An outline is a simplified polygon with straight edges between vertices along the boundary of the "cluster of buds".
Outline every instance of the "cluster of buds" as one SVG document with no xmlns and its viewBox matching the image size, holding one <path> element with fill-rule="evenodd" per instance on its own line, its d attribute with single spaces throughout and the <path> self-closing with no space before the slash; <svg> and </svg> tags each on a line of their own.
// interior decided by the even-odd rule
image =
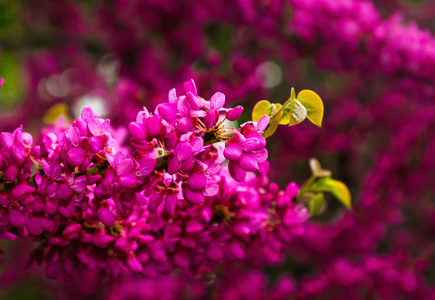
<svg viewBox="0 0 435 300">
<path fill-rule="evenodd" d="M 73 276 L 81 268 L 101 271 L 114 276 L 126 272 L 152 276 L 178 268 L 186 270 L 193 275 L 211 271 L 217 262 L 245 258 L 251 247 L 264 259 L 274 260 L 281 255 L 292 236 L 300 234 L 309 214 L 305 206 L 292 202 L 300 190 L 293 182 L 282 192 L 275 183 L 270 183 L 267 177 L 268 170 L 266 141 L 262 134 L 270 122 L 267 114 L 258 122 L 243 123 L 240 128 L 226 128 L 225 120 L 235 121 L 243 111 L 241 105 L 232 109 L 224 108 L 225 96 L 217 92 L 208 101 L 198 95 L 195 84 L 192 79 L 184 84 L 185 95 L 177 97 L 175 89 L 169 92 L 168 102 L 157 106 L 152 114 L 145 107 L 128 127 L 134 152 L 123 151 L 111 133 L 110 121 L 95 116 L 90 108 L 84 108 L 80 119 L 72 122 L 69 128 L 56 127 L 42 134 L 39 144 L 34 145 L 32 136 L 20 127 L 12 133 L 0 133 L 0 239 L 11 240 L 19 237 L 39 240 L 39 245 L 32 254 L 30 262 L 45 262 L 48 277 Z M 224 167 L 225 160 L 229 159 L 228 168 Z"/>
</svg>

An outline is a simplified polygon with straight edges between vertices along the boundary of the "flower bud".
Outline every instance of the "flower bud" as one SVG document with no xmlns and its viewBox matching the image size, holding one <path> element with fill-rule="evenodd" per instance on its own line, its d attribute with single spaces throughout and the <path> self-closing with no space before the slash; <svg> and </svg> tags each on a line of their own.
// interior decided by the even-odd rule
<svg viewBox="0 0 435 300">
<path fill-rule="evenodd" d="M 238 119 L 242 113 L 243 111 L 243 107 L 240 105 L 230 110 L 226 113 L 226 118 L 230 121 L 234 121 Z"/>
<path fill-rule="evenodd" d="M 176 103 L 166 103 L 158 105 L 157 110 L 160 116 L 165 120 L 170 123 L 176 119 L 177 117 L 177 107 Z"/>
<path fill-rule="evenodd" d="M 111 226 L 115 225 L 115 218 L 113 213 L 108 209 L 104 207 L 100 207 L 97 212 L 98 219 L 105 225 L 108 227 L 113 227 Z"/>
<path fill-rule="evenodd" d="M 79 119 L 75 121 L 76 127 L 77 129 L 78 127 L 81 136 L 87 136 L 88 134 L 87 127 L 87 123 L 83 119 Z"/>
<path fill-rule="evenodd" d="M 82 164 L 84 160 L 85 154 L 84 150 L 80 147 L 74 147 L 68 152 L 67 159 L 68 163 L 69 163 L 74 166 L 78 166 Z"/>
<path fill-rule="evenodd" d="M 147 133 L 151 136 L 155 136 L 159 135 L 161 131 L 162 123 L 161 124 L 162 119 L 161 117 L 157 115 L 153 115 L 146 119 L 146 129 Z"/>
<path fill-rule="evenodd" d="M 64 184 L 59 185 L 56 190 L 56 197 L 60 200 L 66 200 L 70 199 L 73 193 L 73 191 L 69 186 L 67 183 L 62 183 Z"/>
<path fill-rule="evenodd" d="M 5 179 L 8 181 L 15 181 L 16 175 L 17 177 L 19 170 L 18 172 L 18 167 L 16 165 L 12 165 L 8 167 L 5 172 Z"/>
<path fill-rule="evenodd" d="M 266 145 L 266 140 L 262 135 L 255 131 L 251 131 L 246 137 L 248 139 L 257 139 L 258 141 L 258 146 L 257 146 L 252 150 L 259 150 L 263 149 Z"/>
<path fill-rule="evenodd" d="M 4 148 L 9 149 L 13 143 L 13 135 L 10 133 L 6 132 L 2 132 L 0 135 L 0 146 L 2 146 Z"/>
<path fill-rule="evenodd" d="M 202 109 L 201 108 L 201 101 L 199 97 L 191 92 L 187 92 L 186 97 L 186 99 L 189 104 L 191 109 L 196 110 Z"/>
<path fill-rule="evenodd" d="M 128 127 L 128 129 L 131 135 L 137 139 L 140 140 L 145 140 L 146 138 L 145 132 L 143 124 L 135 122 L 131 122 Z"/>
<path fill-rule="evenodd" d="M 293 198 L 297 196 L 299 192 L 300 188 L 297 186 L 295 182 L 290 182 L 287 186 L 284 193 L 291 198 Z"/>
<path fill-rule="evenodd" d="M 133 147 L 139 150 L 146 151 L 150 151 L 154 149 L 155 145 L 153 142 L 140 141 L 133 137 L 133 138 L 130 139 L 130 142 Z"/>
<path fill-rule="evenodd" d="M 191 174 L 189 179 L 188 180 L 188 185 L 190 189 L 200 191 L 204 189 L 206 185 L 206 179 L 204 173 L 200 172 L 196 172 L 192 174 Z"/>
<path fill-rule="evenodd" d="M 89 138 L 88 142 L 89 150 L 94 153 L 97 153 L 102 150 L 103 146 L 102 137 L 100 136 L 94 136 L 90 138 Z"/>
<path fill-rule="evenodd" d="M 40 218 L 32 216 L 30 216 L 27 222 L 26 227 L 29 233 L 34 236 L 39 236 L 41 233 L 42 235 L 43 230 Z"/>
<path fill-rule="evenodd" d="M 182 134 L 184 134 L 190 131 L 190 130 L 193 126 L 193 124 L 192 120 L 188 117 L 182 117 L 178 122 L 177 127 L 177 131 Z"/>
<path fill-rule="evenodd" d="M 178 143 L 178 139 L 177 134 L 175 131 L 171 131 L 171 132 L 166 134 L 164 139 L 166 147 L 167 147 L 170 149 L 175 149 Z"/>
<path fill-rule="evenodd" d="M 12 209 L 14 210 L 10 210 L 8 215 L 9 223 L 14 227 L 20 228 L 24 226 L 25 225 L 27 221 L 27 217 L 25 217 L 21 211 L 16 210 Z"/>
<path fill-rule="evenodd" d="M 196 95 L 198 94 L 197 91 L 196 85 L 194 80 L 193 79 L 189 79 L 191 80 L 184 82 L 184 88 L 186 93 L 190 92 Z"/>
</svg>

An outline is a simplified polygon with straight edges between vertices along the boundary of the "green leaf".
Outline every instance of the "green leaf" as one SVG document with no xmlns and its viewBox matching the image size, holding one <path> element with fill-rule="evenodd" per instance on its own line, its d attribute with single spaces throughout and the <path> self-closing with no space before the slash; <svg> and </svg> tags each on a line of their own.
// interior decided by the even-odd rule
<svg viewBox="0 0 435 300">
<path fill-rule="evenodd" d="M 329 192 L 333 194 L 342 204 L 348 208 L 352 207 L 351 206 L 351 196 L 349 191 L 347 187 L 343 182 L 327 177 L 323 177 L 315 183 L 312 189 L 312 191 L 317 192 Z"/>
<path fill-rule="evenodd" d="M 230 23 L 215 22 L 211 22 L 206 25 L 205 30 L 205 36 L 209 46 L 212 48 L 216 49 L 221 52 L 225 52 L 230 51 L 233 46 L 235 33 L 234 27 Z"/>
<path fill-rule="evenodd" d="M 283 109 L 283 114 L 279 124 L 282 125 L 286 125 L 290 123 L 291 116 L 290 111 L 291 110 L 289 106 L 288 106 Z"/>
<path fill-rule="evenodd" d="M 318 214 L 324 205 L 325 201 L 325 198 L 323 193 L 314 193 L 316 194 L 310 193 L 306 193 L 309 194 L 309 200 L 308 205 L 311 218 L 312 217 Z"/>
<path fill-rule="evenodd" d="M 311 122 L 321 128 L 323 118 L 324 110 L 323 103 L 319 95 L 314 92 L 310 90 L 303 90 L 298 93 L 297 100 L 306 108 L 307 112 L 307 117 Z"/>
<path fill-rule="evenodd" d="M 68 108 L 65 104 L 61 103 L 52 106 L 45 114 L 43 118 L 44 123 L 49 124 L 53 124 L 57 122 L 60 116 L 61 118 L 61 115 L 68 124 L 70 121 L 68 115 Z"/>
<path fill-rule="evenodd" d="M 0 59 L 0 77 L 4 78 L 5 81 L 0 92 L 0 107 L 10 107 L 19 100 L 23 93 L 24 89 L 22 84 L 23 82 L 22 66 L 20 63 L 20 57 L 16 53 L 10 52 L 2 52 Z"/>
<path fill-rule="evenodd" d="M 290 115 L 290 119 L 289 126 L 293 126 L 298 124 L 305 120 L 305 119 L 307 116 L 307 111 L 305 107 L 297 100 L 296 100 L 291 104 Z"/>
<path fill-rule="evenodd" d="M 270 115 L 270 114 L 272 110 L 272 105 L 269 101 L 265 100 L 260 100 L 255 106 L 252 113 L 252 120 L 257 122 L 265 115 Z"/>
</svg>

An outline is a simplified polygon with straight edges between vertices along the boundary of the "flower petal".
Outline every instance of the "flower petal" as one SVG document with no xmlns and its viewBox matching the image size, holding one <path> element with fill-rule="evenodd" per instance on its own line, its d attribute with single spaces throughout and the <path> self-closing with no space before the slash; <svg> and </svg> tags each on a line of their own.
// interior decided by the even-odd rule
<svg viewBox="0 0 435 300">
<path fill-rule="evenodd" d="M 139 162 L 139 168 L 137 168 L 136 173 L 139 177 L 144 177 L 150 174 L 155 168 L 157 164 L 157 161 L 153 159 L 149 158 L 142 158 Z"/>
<path fill-rule="evenodd" d="M 163 195 L 159 192 L 154 191 L 151 196 L 149 202 L 148 206 L 148 210 L 152 213 L 156 212 L 163 200 Z"/>
<path fill-rule="evenodd" d="M 244 153 L 239 160 L 239 163 L 240 167 L 247 171 L 257 171 L 259 167 L 258 168 L 258 163 L 254 156 L 250 154 Z"/>
<path fill-rule="evenodd" d="M 177 117 L 177 105 L 173 103 L 165 103 L 157 106 L 157 110 L 160 116 L 165 120 L 170 123 L 172 123 Z"/>
<path fill-rule="evenodd" d="M 261 163 L 267 160 L 268 156 L 268 152 L 267 149 L 264 148 L 258 151 L 253 151 L 252 154 L 254 156 L 258 163 Z"/>
<path fill-rule="evenodd" d="M 270 117 L 268 115 L 264 115 L 260 120 L 257 125 L 257 130 L 260 131 L 264 131 L 267 127 L 268 126 L 270 121 Z"/>
<path fill-rule="evenodd" d="M 206 187 L 203 191 L 204 196 L 209 197 L 215 196 L 219 191 L 219 186 L 217 184 L 213 184 Z"/>
<path fill-rule="evenodd" d="M 229 160 L 235 160 L 239 158 L 241 156 L 242 152 L 242 146 L 238 143 L 230 143 L 228 144 L 227 144 L 224 150 L 224 156 Z"/>
<path fill-rule="evenodd" d="M 204 202 L 204 196 L 202 192 L 197 192 L 188 188 L 184 190 L 183 189 L 183 193 L 185 200 L 191 204 L 200 204 Z"/>
<path fill-rule="evenodd" d="M 240 167 L 237 160 L 230 160 L 228 166 L 229 172 L 233 179 L 239 182 L 241 182 L 245 180 L 246 176 L 246 171 Z"/>
<path fill-rule="evenodd" d="M 188 185 L 190 189 L 197 191 L 201 191 L 206 185 L 206 179 L 204 173 L 200 172 L 196 172 L 192 174 L 191 174 L 188 180 Z"/>
<path fill-rule="evenodd" d="M 177 102 L 176 89 L 174 88 L 170 90 L 168 94 L 168 97 L 169 103 L 175 103 Z"/>
<path fill-rule="evenodd" d="M 213 95 L 210 100 L 210 105 L 212 109 L 218 110 L 223 107 L 223 106 L 225 103 L 225 95 L 222 93 L 218 92 L 214 94 Z"/>
</svg>

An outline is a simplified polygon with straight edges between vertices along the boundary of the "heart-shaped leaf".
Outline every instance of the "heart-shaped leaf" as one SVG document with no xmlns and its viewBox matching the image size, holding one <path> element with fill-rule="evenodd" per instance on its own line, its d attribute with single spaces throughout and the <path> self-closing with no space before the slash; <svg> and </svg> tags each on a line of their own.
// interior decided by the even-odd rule
<svg viewBox="0 0 435 300">
<path fill-rule="evenodd" d="M 268 115 L 271 113 L 272 109 L 272 105 L 269 101 L 265 100 L 260 100 L 255 106 L 252 113 L 252 120 L 258 122 L 264 115 Z"/>
<path fill-rule="evenodd" d="M 310 90 L 303 90 L 298 93 L 297 100 L 306 108 L 307 112 L 307 117 L 311 122 L 321 128 L 323 118 L 324 110 L 323 103 L 319 95 L 314 92 Z"/>
</svg>

